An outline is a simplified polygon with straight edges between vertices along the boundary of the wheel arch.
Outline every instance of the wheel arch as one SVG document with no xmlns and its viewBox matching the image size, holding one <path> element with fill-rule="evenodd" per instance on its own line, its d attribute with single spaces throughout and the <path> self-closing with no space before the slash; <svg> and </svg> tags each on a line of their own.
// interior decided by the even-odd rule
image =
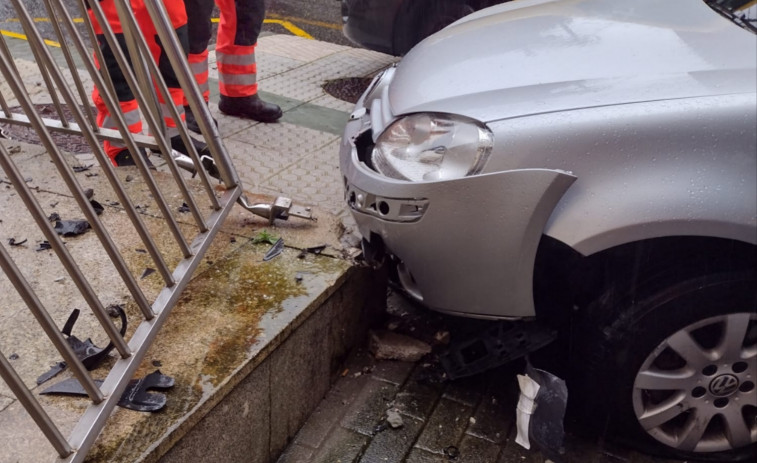
<svg viewBox="0 0 757 463">
<path fill-rule="evenodd" d="M 612 288 L 619 295 L 633 295 L 637 287 L 647 292 L 652 288 L 692 279 L 703 273 L 748 272 L 757 273 L 757 245 L 739 240 L 712 236 L 689 236 L 683 235 L 656 237 L 620 244 L 586 256 L 567 244 L 544 234 L 537 250 L 534 272 L 534 297 L 537 317 L 552 324 L 563 325 L 570 323 L 570 318 L 604 318 L 613 314 L 585 313 L 596 299 L 608 294 L 608 289 Z"/>
</svg>

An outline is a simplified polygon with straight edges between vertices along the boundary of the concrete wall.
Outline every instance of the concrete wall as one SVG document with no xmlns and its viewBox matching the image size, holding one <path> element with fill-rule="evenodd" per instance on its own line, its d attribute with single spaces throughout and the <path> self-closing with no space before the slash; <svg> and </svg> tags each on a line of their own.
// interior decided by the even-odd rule
<svg viewBox="0 0 757 463">
<path fill-rule="evenodd" d="M 349 350 L 363 340 L 368 326 L 380 316 L 384 309 L 386 288 L 384 275 L 368 269 L 353 268 L 341 287 L 337 290 L 321 305 L 314 310 L 249 374 L 212 409 L 181 439 L 160 458 L 161 463 L 182 463 L 200 461 L 267 463 L 276 460 L 330 388 Z M 158 460 L 157 450 L 146 458 L 150 461 Z"/>
</svg>

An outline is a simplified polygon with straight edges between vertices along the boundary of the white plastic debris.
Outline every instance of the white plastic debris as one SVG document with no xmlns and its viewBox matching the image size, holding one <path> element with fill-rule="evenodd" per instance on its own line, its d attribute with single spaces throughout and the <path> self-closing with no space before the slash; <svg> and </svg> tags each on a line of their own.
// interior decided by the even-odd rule
<svg viewBox="0 0 757 463">
<path fill-rule="evenodd" d="M 529 432 L 530 419 L 536 407 L 535 399 L 540 388 L 540 385 L 527 375 L 517 375 L 519 386 L 521 392 L 519 398 L 516 410 L 516 426 L 517 430 L 516 443 L 527 449 L 530 449 Z"/>
</svg>

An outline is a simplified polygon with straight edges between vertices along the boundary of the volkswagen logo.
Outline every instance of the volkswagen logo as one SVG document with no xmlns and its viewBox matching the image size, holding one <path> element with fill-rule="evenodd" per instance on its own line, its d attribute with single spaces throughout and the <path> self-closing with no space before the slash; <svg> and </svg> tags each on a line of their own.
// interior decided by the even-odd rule
<svg viewBox="0 0 757 463">
<path fill-rule="evenodd" d="M 723 397 L 727 396 L 735 392 L 739 386 L 739 381 L 736 376 L 729 374 L 722 374 L 711 381 L 709 388 L 711 393 L 716 396 Z"/>
</svg>

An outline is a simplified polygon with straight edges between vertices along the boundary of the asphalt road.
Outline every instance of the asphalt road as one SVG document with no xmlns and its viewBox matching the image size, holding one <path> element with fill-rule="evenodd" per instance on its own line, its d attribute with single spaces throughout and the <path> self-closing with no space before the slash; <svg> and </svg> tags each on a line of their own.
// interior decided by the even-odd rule
<svg viewBox="0 0 757 463">
<path fill-rule="evenodd" d="M 290 34 L 323 41 L 342 44 L 350 44 L 341 33 L 341 4 L 339 0 L 266 0 L 267 12 L 262 33 Z M 0 34 L 7 36 L 16 37 L 24 33 L 16 13 L 10 0 L 3 0 L 0 4 Z M 38 28 L 46 39 L 57 41 L 52 27 L 46 24 L 49 16 L 45 8 L 45 0 L 21 0 L 37 23 Z M 75 19 L 81 17 L 81 13 L 78 8 L 79 0 L 59 0 L 64 4 Z M 214 13 L 214 21 L 217 25 L 218 12 L 217 7 Z M 84 28 L 80 28 L 80 32 L 84 32 Z"/>
</svg>

